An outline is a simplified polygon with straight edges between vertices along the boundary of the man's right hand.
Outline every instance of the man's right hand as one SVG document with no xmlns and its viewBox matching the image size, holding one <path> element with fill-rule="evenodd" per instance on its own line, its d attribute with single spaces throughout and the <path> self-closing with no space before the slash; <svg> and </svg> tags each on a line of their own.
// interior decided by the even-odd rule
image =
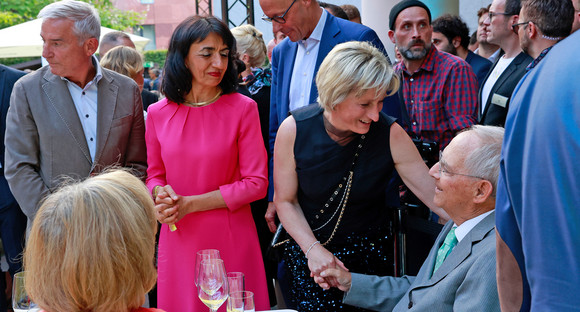
<svg viewBox="0 0 580 312">
<path fill-rule="evenodd" d="M 332 287 L 336 287 L 342 291 L 346 292 L 350 290 L 351 286 L 352 278 L 352 274 L 339 265 L 334 268 L 329 268 L 321 272 L 319 276 L 314 276 L 314 281 L 321 287 L 326 290 Z M 331 285 L 329 281 L 333 281 Z"/>
<path fill-rule="evenodd" d="M 275 206 L 273 202 L 269 202 L 268 205 L 267 210 L 265 214 L 265 219 L 271 232 L 274 233 L 276 232 L 277 226 L 275 222 L 276 216 L 276 210 Z"/>
</svg>

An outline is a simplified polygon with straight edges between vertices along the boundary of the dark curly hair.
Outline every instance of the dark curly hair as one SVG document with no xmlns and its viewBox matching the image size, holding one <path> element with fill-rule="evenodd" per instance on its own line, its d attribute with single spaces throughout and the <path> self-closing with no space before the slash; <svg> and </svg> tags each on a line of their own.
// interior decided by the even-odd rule
<svg viewBox="0 0 580 312">
<path fill-rule="evenodd" d="M 190 16 L 180 23 L 172 34 L 163 73 L 161 92 L 170 100 L 176 103 L 183 103 L 185 99 L 185 95 L 191 91 L 192 87 L 193 76 L 185 64 L 191 45 L 204 40 L 212 33 L 219 35 L 222 39 L 225 45 L 229 48 L 228 63 L 226 71 L 222 80 L 219 85 L 224 94 L 235 92 L 237 88 L 237 71 L 234 61 L 236 53 L 236 45 L 234 37 L 226 25 L 220 20 L 215 17 Z"/>
<path fill-rule="evenodd" d="M 450 44 L 454 38 L 458 36 L 462 39 L 460 44 L 463 48 L 467 49 L 469 43 L 470 37 L 468 28 L 465 22 L 462 21 L 460 17 L 448 14 L 444 14 L 432 22 L 433 31 L 443 34 L 448 40 Z"/>
</svg>

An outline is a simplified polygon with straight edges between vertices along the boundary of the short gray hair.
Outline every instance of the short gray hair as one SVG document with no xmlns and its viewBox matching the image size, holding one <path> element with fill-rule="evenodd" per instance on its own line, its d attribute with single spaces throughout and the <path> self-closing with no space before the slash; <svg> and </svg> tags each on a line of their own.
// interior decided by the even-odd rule
<svg viewBox="0 0 580 312">
<path fill-rule="evenodd" d="M 469 175 L 480 177 L 492 183 L 493 187 L 492 197 L 493 195 L 495 197 L 497 186 L 497 182 L 499 174 L 500 159 L 504 133 L 504 128 L 494 126 L 474 125 L 462 131 L 461 133 L 470 133 L 476 136 L 479 140 L 479 146 L 473 150 L 469 154 L 465 159 L 464 165 Z"/>
<path fill-rule="evenodd" d="M 318 100 L 319 104 L 326 110 L 332 110 L 338 104 L 344 101 L 347 96 L 354 92 L 357 97 L 361 97 L 365 91 L 376 89 L 376 96 L 382 95 L 392 95 L 399 89 L 399 78 L 394 72 L 386 56 L 377 48 L 366 42 L 350 41 L 335 46 L 326 57 L 322 63 L 316 77 L 316 83 L 319 95 Z"/>
<path fill-rule="evenodd" d="M 242 25 L 231 29 L 231 31 L 236 40 L 238 53 L 242 54 L 246 53 L 250 58 L 249 65 L 252 67 L 262 67 L 267 56 L 267 48 L 264 42 L 262 33 L 252 25 L 246 24 L 248 25 Z"/>
<path fill-rule="evenodd" d="M 67 0 L 55 2 L 46 6 L 39 12 L 38 17 L 45 19 L 67 19 L 74 22 L 73 32 L 81 43 L 90 38 L 96 38 L 98 42 L 100 38 L 101 27 L 99 14 L 93 6 L 87 3 L 81 1 Z"/>
</svg>

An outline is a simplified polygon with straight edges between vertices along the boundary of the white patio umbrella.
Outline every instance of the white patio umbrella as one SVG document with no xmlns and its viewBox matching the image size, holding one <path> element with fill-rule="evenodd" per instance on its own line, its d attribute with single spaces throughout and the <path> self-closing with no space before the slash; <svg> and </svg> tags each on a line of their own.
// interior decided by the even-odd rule
<svg viewBox="0 0 580 312">
<path fill-rule="evenodd" d="M 0 30 L 0 58 L 21 57 L 40 57 L 42 53 L 42 48 L 43 42 L 40 36 L 40 34 L 42 19 L 37 19 L 9 27 Z M 136 46 L 137 50 L 142 51 L 150 39 L 128 33 L 128 34 Z M 107 33 L 115 30 L 101 26 L 101 38 Z"/>
</svg>

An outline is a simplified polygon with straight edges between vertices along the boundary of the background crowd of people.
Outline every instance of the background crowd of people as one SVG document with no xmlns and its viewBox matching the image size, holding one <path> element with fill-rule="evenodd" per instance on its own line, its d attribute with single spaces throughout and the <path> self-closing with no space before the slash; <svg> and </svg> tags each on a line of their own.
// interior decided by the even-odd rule
<svg viewBox="0 0 580 312">
<path fill-rule="evenodd" d="M 81 1 L 63 0 L 41 9 L 43 54 L 49 65 L 27 75 L 0 64 L 1 143 L 0 174 L 0 233 L 10 275 L 25 270 L 29 295 L 45 311 L 204 311 L 208 308 L 197 298 L 194 281 L 197 250 L 218 249 L 228 271 L 244 272 L 246 289 L 254 292 L 256 310 L 268 310 L 275 305 L 303 311 L 473 311 L 575 311 L 580 309 L 580 244 L 576 155 L 580 152 L 580 97 L 573 76 L 580 63 L 574 54 L 580 43 L 580 0 L 495 0 L 477 12 L 478 27 L 472 34 L 459 16 L 445 14 L 433 20 L 428 5 L 418 0 L 401 0 L 388 12 L 389 38 L 397 47 L 391 59 L 374 30 L 362 24 L 357 7 L 305 0 L 259 0 L 266 21 L 272 23 L 273 40 L 266 45 L 261 32 L 250 24 L 230 29 L 217 17 L 190 16 L 174 30 L 163 69 L 149 69 L 150 81 L 144 79 L 144 60 L 127 34 L 113 31 L 100 39 L 100 18 L 92 5 Z M 438 232 L 421 245 L 399 240 L 395 211 L 408 200 L 418 204 L 426 223 Z M 419 250 L 416 267 L 401 273 L 401 247 Z M 0 312 L 10 306 L 5 297 L 6 279 L 0 275 Z"/>
</svg>

